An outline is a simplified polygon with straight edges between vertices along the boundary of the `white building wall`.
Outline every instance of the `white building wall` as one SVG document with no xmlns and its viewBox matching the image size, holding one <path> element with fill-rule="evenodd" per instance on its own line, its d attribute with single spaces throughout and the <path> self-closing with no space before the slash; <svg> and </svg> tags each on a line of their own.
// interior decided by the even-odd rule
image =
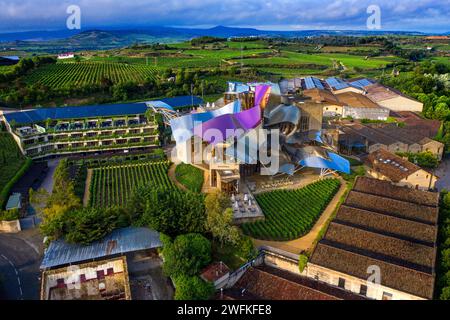
<svg viewBox="0 0 450 320">
<path fill-rule="evenodd" d="M 377 285 L 370 283 L 365 279 L 358 278 L 339 272 L 310 263 L 308 263 L 306 275 L 311 278 L 337 287 L 339 283 L 339 278 L 345 279 L 345 289 L 354 293 L 360 294 L 361 286 L 366 284 L 367 288 L 367 297 L 376 300 L 383 300 L 383 294 L 387 293 L 392 295 L 392 300 L 426 300 L 426 299 L 407 293 L 381 285 Z"/>
</svg>

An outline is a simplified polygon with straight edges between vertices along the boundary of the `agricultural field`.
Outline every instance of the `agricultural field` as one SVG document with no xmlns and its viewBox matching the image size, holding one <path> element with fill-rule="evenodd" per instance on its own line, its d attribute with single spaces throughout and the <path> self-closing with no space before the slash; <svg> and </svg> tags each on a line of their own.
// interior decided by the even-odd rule
<svg viewBox="0 0 450 320">
<path fill-rule="evenodd" d="M 299 238 L 309 232 L 318 219 L 340 188 L 340 181 L 336 179 L 324 179 L 297 190 L 279 190 L 261 194 L 256 196 L 257 201 L 264 213 L 266 220 L 253 223 L 242 224 L 242 228 L 245 234 L 257 239 L 276 241 L 287 241 Z"/>
<path fill-rule="evenodd" d="M 143 65 L 133 65 L 118 63 L 107 63 L 81 62 L 79 63 L 59 63 L 51 65 L 47 65 L 33 71 L 27 78 L 28 84 L 40 83 L 43 85 L 56 89 L 65 88 L 75 86 L 79 86 L 100 85 L 102 78 L 108 79 L 114 83 L 122 83 L 130 81 L 142 83 L 148 78 L 154 78 L 156 73 L 155 67 Z"/>
<path fill-rule="evenodd" d="M 150 182 L 160 185 L 172 187 L 172 184 L 167 174 L 168 169 L 170 165 L 168 161 L 161 161 L 159 162 L 140 162 L 131 164 L 108 166 L 93 169 L 93 173 L 90 188 L 90 205 L 96 207 L 124 206 L 135 188 Z"/>
<path fill-rule="evenodd" d="M 185 164 L 184 163 L 177 166 L 175 170 L 176 179 L 179 182 L 189 190 L 197 193 L 201 192 L 203 186 L 204 180 L 204 175 L 202 170 L 195 167 L 191 165 Z"/>
<path fill-rule="evenodd" d="M 14 69 L 14 65 L 10 65 L 12 66 L 0 66 L 0 74 L 7 73 L 13 70 Z"/>
</svg>

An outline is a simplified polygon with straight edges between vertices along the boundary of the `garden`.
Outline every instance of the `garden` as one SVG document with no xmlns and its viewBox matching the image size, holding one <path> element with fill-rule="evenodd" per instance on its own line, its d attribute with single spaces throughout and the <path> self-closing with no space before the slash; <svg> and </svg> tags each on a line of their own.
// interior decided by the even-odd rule
<svg viewBox="0 0 450 320">
<path fill-rule="evenodd" d="M 175 175 L 178 182 L 179 182 L 189 190 L 197 193 L 201 192 L 204 181 L 203 171 L 191 165 L 186 164 L 182 163 L 176 167 Z"/>
<path fill-rule="evenodd" d="M 323 179 L 298 190 L 278 190 L 257 195 L 256 199 L 265 215 L 265 220 L 252 223 L 243 224 L 242 228 L 245 234 L 257 239 L 276 241 L 288 241 L 297 239 L 309 232 L 320 216 L 338 191 L 341 184 L 339 180 L 335 179 Z"/>
</svg>

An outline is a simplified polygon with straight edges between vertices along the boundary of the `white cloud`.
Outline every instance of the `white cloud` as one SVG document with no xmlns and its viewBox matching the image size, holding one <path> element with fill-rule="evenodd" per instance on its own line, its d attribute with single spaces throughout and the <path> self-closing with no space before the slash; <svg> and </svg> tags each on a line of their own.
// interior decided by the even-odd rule
<svg viewBox="0 0 450 320">
<path fill-rule="evenodd" d="M 398 29 L 420 29 L 426 27 L 431 30 L 436 26 L 443 29 L 450 14 L 450 0 L 424 0 L 420 1 L 402 0 L 323 0 L 319 1 L 301 0 L 141 0 L 18 0 L 0 0 L 0 30 L 11 30 L 23 28 L 62 28 L 65 24 L 66 16 L 65 9 L 72 4 L 80 5 L 85 26 L 139 25 L 200 25 L 267 26 L 284 26 L 288 28 L 292 25 L 313 28 L 327 26 L 363 29 L 367 18 L 366 9 L 371 4 L 380 5 L 382 12 L 383 26 Z M 420 23 L 410 23 L 416 20 Z M 423 20 L 427 25 L 421 24 Z"/>
</svg>

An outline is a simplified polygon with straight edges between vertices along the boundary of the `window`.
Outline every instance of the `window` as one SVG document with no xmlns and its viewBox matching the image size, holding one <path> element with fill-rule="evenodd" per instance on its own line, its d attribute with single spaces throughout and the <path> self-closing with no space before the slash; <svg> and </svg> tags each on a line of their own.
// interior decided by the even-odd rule
<svg viewBox="0 0 450 320">
<path fill-rule="evenodd" d="M 368 289 L 366 285 L 361 285 L 360 290 L 360 295 L 367 296 L 367 291 Z"/>
<path fill-rule="evenodd" d="M 338 288 L 339 287 L 343 289 L 345 289 L 345 281 L 346 283 L 345 279 L 341 278 L 339 278 L 338 284 Z"/>
<path fill-rule="evenodd" d="M 392 300 L 393 297 L 392 294 L 385 292 L 383 292 L 382 300 Z"/>
<path fill-rule="evenodd" d="M 300 127 L 302 132 L 309 131 L 309 124 L 310 120 L 309 116 L 301 116 L 300 123 Z"/>
</svg>

